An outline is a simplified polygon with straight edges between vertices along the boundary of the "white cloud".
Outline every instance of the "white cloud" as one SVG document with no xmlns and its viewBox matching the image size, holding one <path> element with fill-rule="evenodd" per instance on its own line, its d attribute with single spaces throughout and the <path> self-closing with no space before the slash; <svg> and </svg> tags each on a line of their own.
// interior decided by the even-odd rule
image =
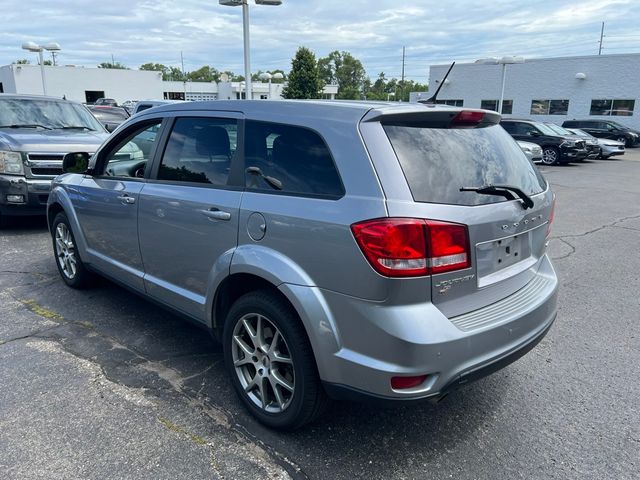
<svg viewBox="0 0 640 480">
<path fill-rule="evenodd" d="M 347 50 L 362 60 L 372 78 L 382 70 L 389 76 L 400 76 L 402 45 L 407 47 L 406 72 L 409 77 L 425 82 L 430 64 L 508 54 L 531 56 L 559 56 L 596 53 L 601 20 L 608 22 L 604 53 L 640 51 L 640 37 L 635 36 L 640 17 L 631 0 L 540 0 L 534 3 L 508 0 L 443 2 L 434 0 L 414 0 L 407 6 L 396 0 L 285 0 L 280 8 L 251 6 L 252 69 L 290 68 L 290 60 L 298 46 L 306 45 L 320 57 L 333 50 Z M 187 69 L 194 69 L 204 64 L 240 72 L 242 68 L 242 28 L 241 9 L 219 6 L 215 0 L 111 0 L 107 2 L 31 0 L 3 0 L 3 30 L 0 34 L 0 65 L 33 55 L 20 49 L 20 43 L 26 40 L 59 42 L 63 48 L 60 59 L 65 64 L 93 65 L 110 60 L 112 53 L 116 60 L 134 68 L 145 62 L 157 62 L 178 66 L 183 51 Z"/>
</svg>

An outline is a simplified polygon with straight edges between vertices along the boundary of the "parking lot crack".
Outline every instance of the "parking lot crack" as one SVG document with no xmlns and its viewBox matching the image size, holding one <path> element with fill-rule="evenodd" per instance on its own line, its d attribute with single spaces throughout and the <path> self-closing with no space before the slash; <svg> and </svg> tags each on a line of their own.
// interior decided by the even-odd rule
<svg viewBox="0 0 640 480">
<path fill-rule="evenodd" d="M 553 237 L 558 239 L 563 240 L 567 238 L 572 238 L 585 237 L 598 232 L 604 229 L 614 227 L 619 227 L 618 224 L 628 220 L 640 219 L 640 215 L 633 215 L 618 219 L 611 223 L 605 224 L 591 230 L 578 234 L 570 234 Z M 629 228 L 627 227 L 621 227 L 619 228 Z"/>
</svg>

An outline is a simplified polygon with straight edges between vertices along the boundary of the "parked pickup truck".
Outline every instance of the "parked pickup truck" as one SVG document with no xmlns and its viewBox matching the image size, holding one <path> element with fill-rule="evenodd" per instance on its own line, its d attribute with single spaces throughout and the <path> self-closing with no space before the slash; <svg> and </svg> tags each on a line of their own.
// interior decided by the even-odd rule
<svg viewBox="0 0 640 480">
<path fill-rule="evenodd" d="M 22 95 L 0 94 L 0 227 L 8 216 L 37 215 L 44 215 L 52 179 L 62 172 L 62 159 L 66 153 L 80 150 L 93 153 L 109 135 L 105 129 L 82 104 L 51 97 Z M 132 144 L 127 154 L 134 158 L 142 153 Z"/>
</svg>

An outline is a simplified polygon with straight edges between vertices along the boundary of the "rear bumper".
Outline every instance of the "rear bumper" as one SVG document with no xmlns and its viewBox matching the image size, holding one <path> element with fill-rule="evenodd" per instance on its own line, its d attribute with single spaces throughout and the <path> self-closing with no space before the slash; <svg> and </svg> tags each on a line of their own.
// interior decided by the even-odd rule
<svg viewBox="0 0 640 480">
<path fill-rule="evenodd" d="M 40 215 L 45 214 L 48 197 L 52 181 L 49 179 L 38 180 L 25 178 L 20 176 L 4 175 L 0 175 L 0 213 L 4 215 L 15 216 Z M 22 196 L 22 201 L 9 201 L 7 197 L 10 195 Z"/>
<path fill-rule="evenodd" d="M 377 401 L 405 402 L 439 397 L 456 387 L 482 377 L 514 361 L 536 345 L 549 330 L 555 318 L 558 282 L 551 263 L 546 256 L 541 259 L 537 274 L 529 284 L 513 294 L 495 303 L 456 318 L 448 319 L 430 302 L 414 305 L 386 305 L 380 302 L 371 302 L 322 290 L 325 306 L 331 313 L 331 319 L 319 322 L 318 331 L 310 332 L 310 337 L 327 334 L 327 326 L 332 324 L 337 333 L 337 350 L 323 352 L 322 342 L 312 341 L 321 376 L 329 395 L 339 398 L 366 399 Z M 393 390 L 389 381 L 395 376 L 412 376 L 427 375 L 426 381 L 413 389 Z"/>
</svg>

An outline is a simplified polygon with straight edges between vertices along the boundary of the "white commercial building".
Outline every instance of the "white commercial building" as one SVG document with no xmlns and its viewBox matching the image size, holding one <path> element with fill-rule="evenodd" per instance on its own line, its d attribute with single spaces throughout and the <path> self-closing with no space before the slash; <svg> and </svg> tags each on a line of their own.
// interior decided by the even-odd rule
<svg viewBox="0 0 640 480">
<path fill-rule="evenodd" d="M 473 108 L 496 109 L 501 92 L 504 67 L 505 73 L 503 115 L 561 123 L 568 119 L 606 119 L 615 121 L 635 129 L 640 129 L 640 104 L 635 108 L 640 98 L 640 54 L 609 55 L 554 58 L 525 59 L 524 63 L 507 64 L 473 63 L 455 65 L 438 96 L 438 102 Z M 415 93 L 412 99 L 427 98 L 435 92 L 450 65 L 431 65 L 429 79 L 430 91 L 419 96 Z"/>
<path fill-rule="evenodd" d="M 184 99 L 193 101 L 244 98 L 245 94 L 244 82 L 185 82 L 163 81 L 161 72 L 134 70 L 91 68 L 68 66 L 44 66 L 44 76 L 47 95 L 62 97 L 79 102 L 92 103 L 99 98 L 113 98 L 119 103 L 129 100 L 162 99 Z M 12 64 L 0 67 L 0 93 L 35 94 L 44 94 L 41 66 Z M 280 99 L 284 84 L 253 82 L 252 99 Z M 333 99 L 337 93 L 338 85 L 326 85 L 323 90 L 323 97 Z"/>
</svg>

